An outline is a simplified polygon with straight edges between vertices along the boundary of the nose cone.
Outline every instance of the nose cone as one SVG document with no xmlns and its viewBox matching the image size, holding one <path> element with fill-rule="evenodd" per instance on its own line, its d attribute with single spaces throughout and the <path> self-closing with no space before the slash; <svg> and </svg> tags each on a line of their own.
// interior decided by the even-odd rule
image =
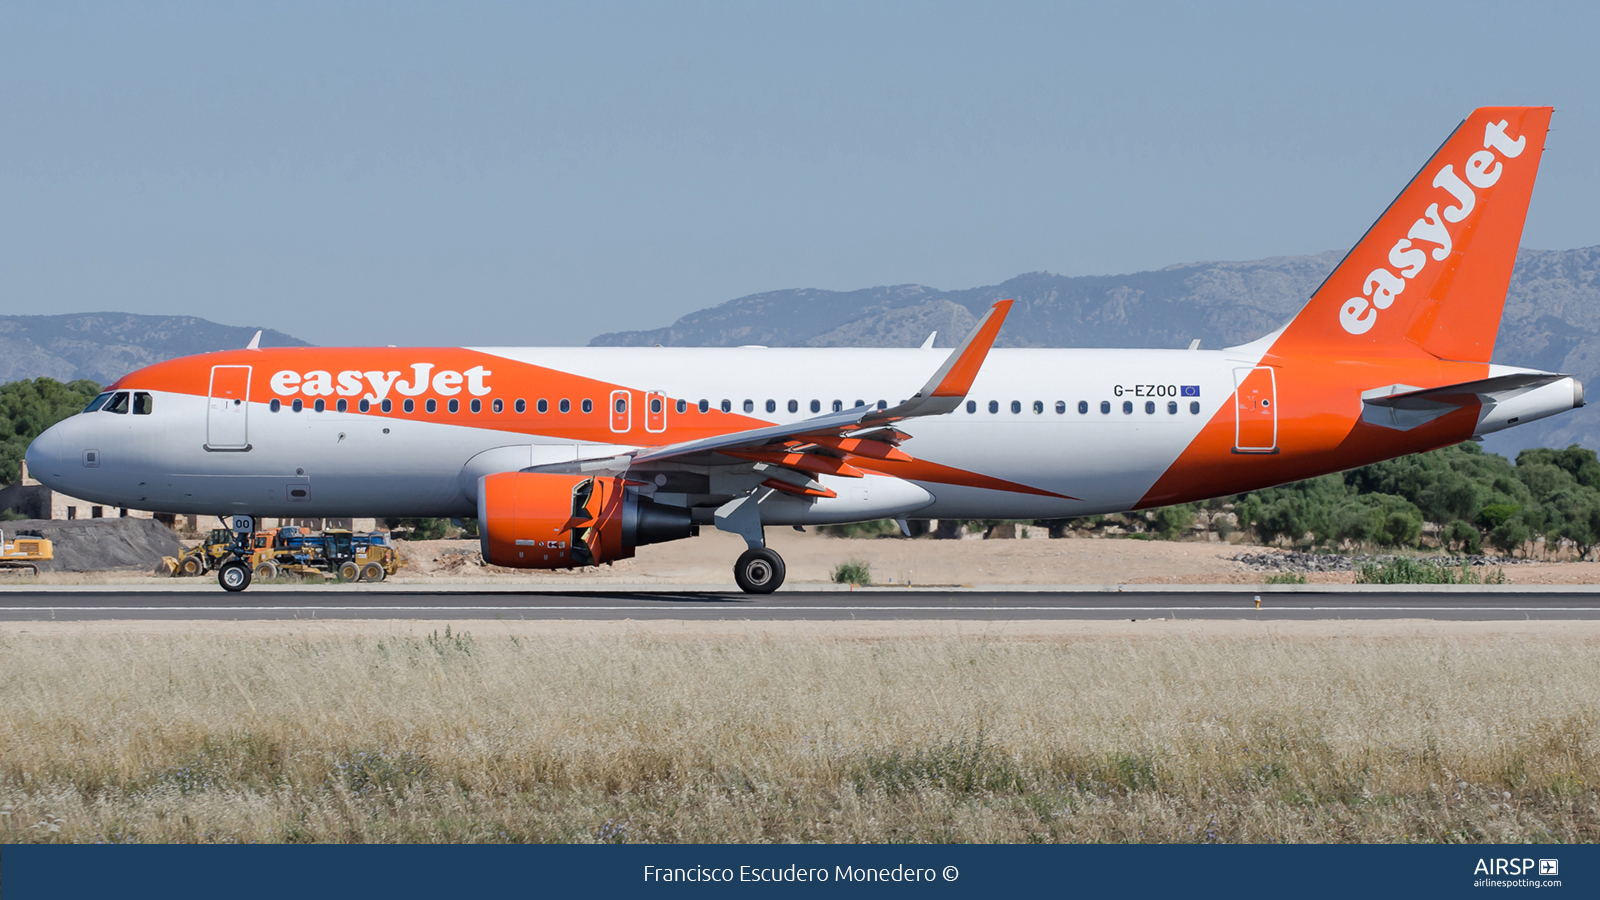
<svg viewBox="0 0 1600 900">
<path fill-rule="evenodd" d="M 30 445 L 25 455 L 29 475 L 55 490 L 61 490 L 67 471 L 66 444 L 62 436 L 62 425 L 59 424 L 48 429 L 37 437 Z"/>
</svg>

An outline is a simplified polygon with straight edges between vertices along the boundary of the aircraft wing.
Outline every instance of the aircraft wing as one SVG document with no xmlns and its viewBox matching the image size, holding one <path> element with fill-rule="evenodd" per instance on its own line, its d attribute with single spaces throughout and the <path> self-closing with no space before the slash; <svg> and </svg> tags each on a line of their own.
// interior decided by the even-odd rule
<svg viewBox="0 0 1600 900">
<path fill-rule="evenodd" d="M 850 433 L 881 429 L 874 442 L 896 443 L 899 437 L 891 426 L 908 419 L 948 413 L 958 408 L 970 389 L 1014 301 L 1004 300 L 993 305 L 973 331 L 926 383 L 908 400 L 883 410 L 866 405 L 782 425 L 769 426 L 642 450 L 632 456 L 634 465 L 714 452 L 747 451 L 794 442 L 808 442 L 815 438 L 836 439 Z"/>
</svg>

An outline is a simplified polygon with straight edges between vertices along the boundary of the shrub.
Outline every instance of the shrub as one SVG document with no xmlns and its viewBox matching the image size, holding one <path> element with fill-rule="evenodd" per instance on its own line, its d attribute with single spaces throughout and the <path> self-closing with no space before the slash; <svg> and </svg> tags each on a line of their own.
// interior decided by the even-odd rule
<svg viewBox="0 0 1600 900">
<path fill-rule="evenodd" d="M 1269 584 L 1307 584 L 1307 579 L 1303 574 L 1291 572 L 1285 573 L 1278 573 L 1270 575 L 1266 578 L 1264 583 Z"/>
<path fill-rule="evenodd" d="M 832 572 L 832 582 L 840 584 L 853 584 L 865 586 L 871 583 L 870 565 L 864 561 L 856 560 L 850 560 L 837 565 Z"/>
<path fill-rule="evenodd" d="M 1360 584 L 1505 584 L 1506 580 L 1503 569 L 1481 575 L 1464 560 L 1458 569 L 1436 560 L 1419 560 L 1407 558 L 1397 558 L 1381 564 L 1367 563 L 1357 570 L 1355 581 Z"/>
</svg>

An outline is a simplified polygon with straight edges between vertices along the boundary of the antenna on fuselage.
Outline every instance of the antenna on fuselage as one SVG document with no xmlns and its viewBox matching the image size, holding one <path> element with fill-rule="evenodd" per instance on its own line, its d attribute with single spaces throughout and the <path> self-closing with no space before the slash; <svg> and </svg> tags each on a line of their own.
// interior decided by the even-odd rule
<svg viewBox="0 0 1600 900">
<path fill-rule="evenodd" d="M 930 333 L 929 337 L 923 342 L 920 349 L 925 350 L 933 349 L 934 342 L 938 332 L 936 331 Z"/>
</svg>

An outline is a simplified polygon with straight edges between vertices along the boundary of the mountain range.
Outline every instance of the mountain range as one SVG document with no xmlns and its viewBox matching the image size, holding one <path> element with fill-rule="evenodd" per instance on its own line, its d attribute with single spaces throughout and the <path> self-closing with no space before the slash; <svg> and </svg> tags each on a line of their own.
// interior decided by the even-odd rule
<svg viewBox="0 0 1600 900">
<path fill-rule="evenodd" d="M 1017 301 L 997 342 L 997 346 L 1180 348 L 1197 338 L 1209 348 L 1237 345 L 1265 335 L 1291 319 L 1343 256 L 1332 251 L 1308 256 L 1285 256 L 1245 262 L 1198 262 L 1125 275 L 1065 276 L 1042 272 L 1024 274 L 997 285 L 950 291 L 921 285 L 900 285 L 849 291 L 798 289 L 756 293 L 689 314 L 664 328 L 603 334 L 591 340 L 591 346 L 732 346 L 736 345 L 898 347 L 916 346 L 937 329 L 936 346 L 954 346 L 993 302 L 1009 298 Z M 1519 251 L 1493 361 L 1569 373 L 1600 389 L 1600 246 L 1564 251 Z M 1489 438 L 1486 448 L 1510 455 L 1527 446 L 1600 445 L 1600 417 L 1587 408 L 1510 430 Z"/>
<path fill-rule="evenodd" d="M 190 316 L 156 316 L 108 312 L 83 314 L 0 316 L 0 383 L 46 376 L 64 382 L 83 378 L 106 384 L 133 370 L 160 361 L 186 355 L 245 347 L 258 329 L 254 327 L 227 326 Z M 305 342 L 276 330 L 262 329 L 261 346 L 308 346 Z"/>
</svg>

